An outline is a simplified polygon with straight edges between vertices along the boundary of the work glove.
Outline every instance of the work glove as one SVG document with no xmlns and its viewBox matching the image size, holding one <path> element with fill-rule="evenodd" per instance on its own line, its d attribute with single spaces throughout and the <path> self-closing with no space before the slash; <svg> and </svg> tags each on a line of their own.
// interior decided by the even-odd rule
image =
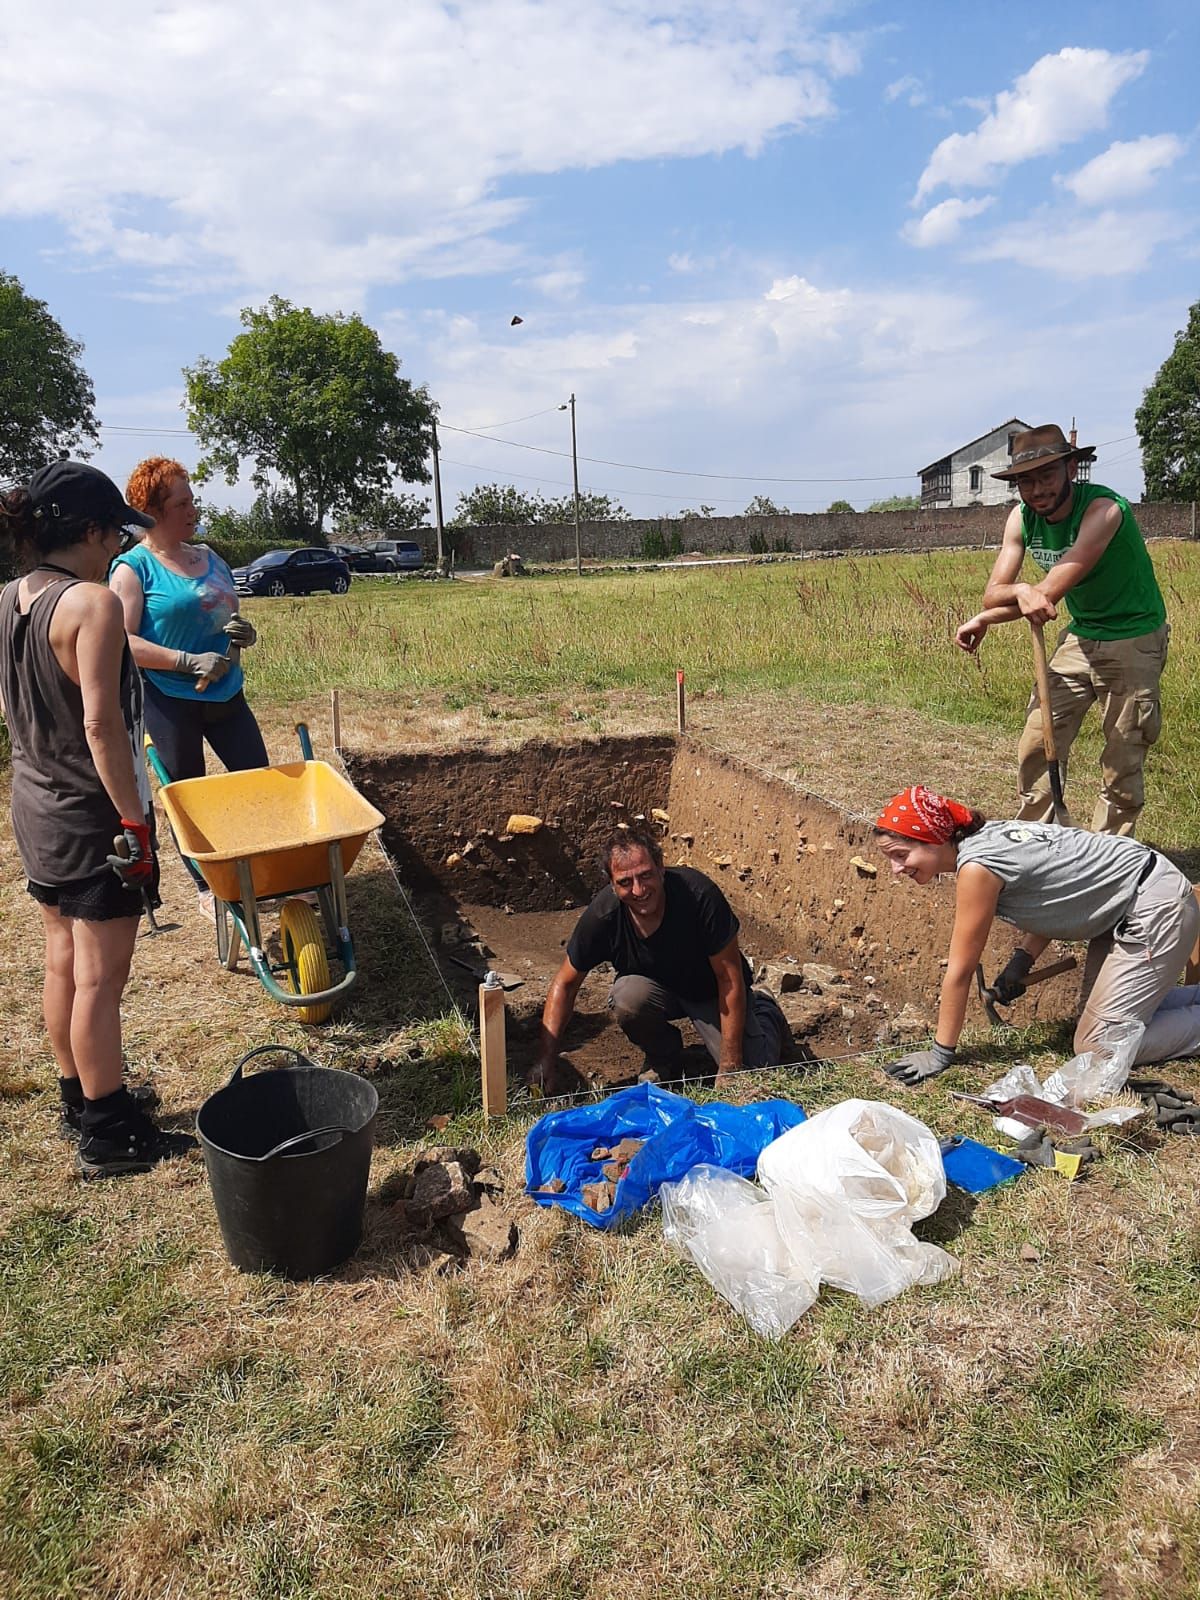
<svg viewBox="0 0 1200 1600">
<path fill-rule="evenodd" d="M 948 1047 L 935 1042 L 930 1049 L 911 1052 L 886 1065 L 884 1069 L 894 1080 L 909 1087 L 913 1087 L 944 1072 L 955 1061 L 956 1047 Z"/>
<path fill-rule="evenodd" d="M 219 680 L 229 671 L 232 664 L 228 657 L 218 652 L 210 651 L 195 653 L 180 650 L 176 655 L 175 671 L 192 675 L 198 682 L 212 683 Z"/>
<path fill-rule="evenodd" d="M 996 977 L 991 987 L 994 999 L 998 1003 L 1008 1005 L 1025 994 L 1026 990 L 1025 982 L 1034 964 L 1034 959 L 1025 949 L 1017 948 L 1006 965 Z"/>
<path fill-rule="evenodd" d="M 136 890 L 149 889 L 153 879 L 154 855 L 147 823 L 120 818 L 122 833 L 114 838 L 114 854 L 107 856 L 108 864 L 127 888 Z"/>
<path fill-rule="evenodd" d="M 1043 1130 L 1034 1130 L 1013 1148 L 1012 1155 L 1026 1165 L 1043 1167 L 1049 1169 L 1055 1168 L 1058 1153 L 1077 1158 L 1081 1167 L 1099 1158 L 1100 1152 L 1087 1135 L 1068 1140 L 1056 1139 Z"/>
<path fill-rule="evenodd" d="M 254 645 L 257 639 L 257 634 L 256 630 L 249 620 L 237 613 L 222 629 L 223 633 L 230 639 L 231 643 L 239 648 L 248 648 Z"/>
<path fill-rule="evenodd" d="M 1130 1078 L 1125 1087 L 1142 1098 L 1153 1113 L 1156 1125 L 1161 1131 L 1179 1135 L 1200 1136 L 1200 1107 L 1193 1096 L 1163 1080 L 1150 1078 Z"/>
</svg>

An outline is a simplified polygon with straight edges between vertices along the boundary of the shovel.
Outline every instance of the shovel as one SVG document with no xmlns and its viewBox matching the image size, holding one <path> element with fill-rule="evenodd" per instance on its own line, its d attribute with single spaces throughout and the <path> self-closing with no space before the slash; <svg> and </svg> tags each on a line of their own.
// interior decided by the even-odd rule
<svg viewBox="0 0 1200 1600">
<path fill-rule="evenodd" d="M 1054 823 L 1063 826 L 1071 826 L 1071 820 L 1065 803 L 1061 773 L 1056 746 L 1043 627 L 1041 623 L 1031 621 L 1037 693 L 1041 712 L 1044 754 L 1046 759 L 1052 802 Z"/>
</svg>

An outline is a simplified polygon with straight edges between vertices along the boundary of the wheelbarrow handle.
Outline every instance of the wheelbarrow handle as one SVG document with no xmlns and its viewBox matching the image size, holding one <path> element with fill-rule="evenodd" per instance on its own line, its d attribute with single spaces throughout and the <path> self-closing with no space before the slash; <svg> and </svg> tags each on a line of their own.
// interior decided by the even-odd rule
<svg viewBox="0 0 1200 1600">
<path fill-rule="evenodd" d="M 288 1065 L 300 1065 L 308 1067 L 315 1067 L 316 1063 L 295 1048 L 276 1044 L 268 1044 L 256 1048 L 246 1053 L 237 1063 L 225 1087 L 230 1087 L 242 1079 L 244 1066 L 255 1058 L 267 1054 L 292 1056 L 296 1059 Z"/>
<path fill-rule="evenodd" d="M 294 1146 L 331 1134 L 338 1134 L 338 1144 L 351 1130 L 339 1125 L 331 1125 L 302 1132 L 285 1139 L 261 1156 L 253 1159 L 263 1162 L 282 1154 Z M 332 1144 L 324 1148 L 333 1148 Z"/>
</svg>

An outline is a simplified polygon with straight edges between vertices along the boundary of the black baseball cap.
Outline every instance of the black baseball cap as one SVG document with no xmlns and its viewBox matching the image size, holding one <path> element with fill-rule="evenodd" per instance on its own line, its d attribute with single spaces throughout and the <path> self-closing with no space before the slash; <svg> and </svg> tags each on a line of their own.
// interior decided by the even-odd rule
<svg viewBox="0 0 1200 1600">
<path fill-rule="evenodd" d="M 76 461 L 60 460 L 39 469 L 31 479 L 28 488 L 35 518 L 51 520 L 64 516 L 85 518 L 104 526 L 132 526 L 148 529 L 154 526 L 154 518 L 129 506 L 114 482 L 98 469 Z"/>
</svg>

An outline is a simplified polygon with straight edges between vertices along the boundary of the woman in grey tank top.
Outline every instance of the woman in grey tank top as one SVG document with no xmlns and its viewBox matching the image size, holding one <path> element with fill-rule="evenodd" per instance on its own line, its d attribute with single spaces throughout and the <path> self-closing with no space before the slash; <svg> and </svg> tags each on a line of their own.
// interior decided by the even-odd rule
<svg viewBox="0 0 1200 1600">
<path fill-rule="evenodd" d="M 1131 838 L 1031 822 L 987 822 L 980 813 L 917 784 L 890 799 L 877 820 L 876 835 L 893 872 L 925 885 L 941 874 L 956 874 L 955 917 L 933 1048 L 905 1055 L 885 1070 L 910 1087 L 945 1070 L 954 1060 L 976 971 L 996 917 L 1013 924 L 1024 936 L 994 987 L 1016 999 L 1037 958 L 1052 939 L 1088 942 L 1074 1044 L 1076 1054 L 1097 1048 L 1113 1025 L 1135 1019 L 1145 1025 L 1136 1065 L 1200 1053 L 1200 986 L 1177 987 L 1200 932 L 1200 907 L 1186 877 L 1160 854 Z"/>
<path fill-rule="evenodd" d="M 149 794 L 138 744 L 140 689 L 126 640 L 120 603 L 104 584 L 109 565 L 123 545 L 126 525 L 148 525 L 103 473 L 79 463 L 59 460 L 35 474 L 29 485 L 0 495 L 0 545 L 9 540 L 28 571 L 0 592 L 0 702 L 12 742 L 12 826 L 31 894 L 39 906 L 45 939 L 44 1018 L 60 1074 L 64 1127 L 79 1134 L 78 1168 L 86 1178 L 142 1170 L 193 1145 L 192 1139 L 164 1133 L 146 1116 L 123 1083 L 120 1008 L 145 893 L 153 893 L 158 876 L 150 830 Z"/>
</svg>

